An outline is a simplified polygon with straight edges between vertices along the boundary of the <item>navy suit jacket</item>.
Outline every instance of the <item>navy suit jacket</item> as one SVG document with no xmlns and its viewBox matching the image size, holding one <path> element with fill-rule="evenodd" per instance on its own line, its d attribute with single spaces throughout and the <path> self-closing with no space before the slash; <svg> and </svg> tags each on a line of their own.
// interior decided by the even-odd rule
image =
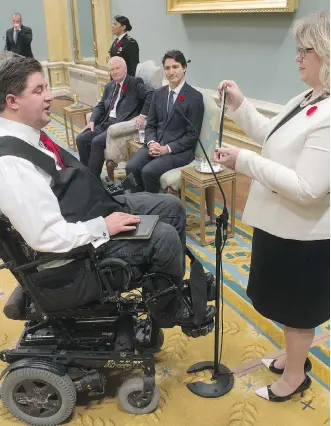
<svg viewBox="0 0 331 426">
<path fill-rule="evenodd" d="M 146 143 L 152 140 L 158 142 L 162 145 L 169 145 L 172 154 L 186 156 L 188 162 L 193 160 L 197 142 L 197 137 L 192 126 L 178 113 L 174 111 L 178 107 L 192 123 L 196 129 L 197 133 L 200 135 L 204 113 L 204 106 L 202 94 L 187 83 L 185 83 L 177 97 L 170 114 L 167 113 L 167 109 L 169 90 L 169 86 L 164 86 L 156 90 L 153 97 L 150 108 L 147 121 L 145 137 Z"/>
<path fill-rule="evenodd" d="M 141 78 L 131 76 L 127 75 L 123 83 L 119 101 L 118 102 L 116 108 L 116 123 L 119 122 L 128 121 L 141 114 L 148 116 L 150 105 L 154 90 L 146 85 Z M 112 81 L 106 85 L 104 91 L 102 98 L 99 103 L 95 107 L 90 120 L 97 125 L 104 120 L 109 112 L 109 108 L 113 92 L 115 91 L 116 85 L 115 81 Z"/>
</svg>

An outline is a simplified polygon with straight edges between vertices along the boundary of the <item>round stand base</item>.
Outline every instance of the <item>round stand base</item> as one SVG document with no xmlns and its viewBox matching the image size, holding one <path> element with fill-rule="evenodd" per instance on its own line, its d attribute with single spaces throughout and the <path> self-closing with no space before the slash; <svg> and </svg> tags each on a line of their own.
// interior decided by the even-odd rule
<svg viewBox="0 0 331 426">
<path fill-rule="evenodd" d="M 195 394 L 202 397 L 207 398 L 215 398 L 220 397 L 228 393 L 232 388 L 234 384 L 234 375 L 227 367 L 222 364 L 218 364 L 218 374 L 213 377 L 214 383 L 194 382 L 187 385 L 188 389 Z M 200 362 L 193 365 L 187 370 L 187 373 L 193 373 L 202 371 L 208 369 L 213 372 L 214 368 L 214 361 L 203 361 L 205 362 Z"/>
</svg>

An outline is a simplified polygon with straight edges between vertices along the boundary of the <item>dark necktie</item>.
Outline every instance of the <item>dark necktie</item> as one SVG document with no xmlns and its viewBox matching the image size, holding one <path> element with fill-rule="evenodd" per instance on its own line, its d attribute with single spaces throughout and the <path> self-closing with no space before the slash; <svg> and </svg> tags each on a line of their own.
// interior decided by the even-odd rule
<svg viewBox="0 0 331 426">
<path fill-rule="evenodd" d="M 120 88 L 120 84 L 118 83 L 117 82 L 116 87 L 113 93 L 110 104 L 109 109 L 109 113 L 113 110 L 116 100 L 117 99 Z"/>
<path fill-rule="evenodd" d="M 41 131 L 40 134 L 40 140 L 47 150 L 53 153 L 55 156 L 57 160 L 57 161 L 61 168 L 65 168 L 66 167 L 61 158 L 59 154 L 60 148 L 60 147 L 51 140 L 45 132 Z"/>
<path fill-rule="evenodd" d="M 169 116 L 173 107 L 174 103 L 174 96 L 175 92 L 172 90 L 171 90 L 169 95 L 168 106 L 168 116 Z"/>
</svg>

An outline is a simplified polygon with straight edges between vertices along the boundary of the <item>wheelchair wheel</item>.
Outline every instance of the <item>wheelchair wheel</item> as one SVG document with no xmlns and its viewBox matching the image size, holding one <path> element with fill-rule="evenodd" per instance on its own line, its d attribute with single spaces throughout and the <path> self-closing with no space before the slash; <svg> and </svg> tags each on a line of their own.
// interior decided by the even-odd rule
<svg viewBox="0 0 331 426">
<path fill-rule="evenodd" d="M 155 352 L 159 352 L 161 349 L 164 343 L 164 333 L 162 329 L 159 329 L 157 334 L 155 343 L 153 347 Z"/>
<path fill-rule="evenodd" d="M 32 368 L 21 368 L 10 372 L 5 378 L 1 390 L 1 398 L 4 405 L 12 415 L 18 418 L 27 424 L 51 426 L 60 424 L 68 418 L 72 412 L 76 402 L 76 388 L 68 375 L 61 376 L 45 370 Z"/>
<path fill-rule="evenodd" d="M 119 400 L 121 405 L 124 410 L 130 413 L 135 414 L 147 414 L 155 411 L 158 406 L 160 398 L 160 393 L 159 388 L 155 387 L 153 395 L 149 398 L 145 400 L 139 398 L 143 390 L 143 377 L 135 377 L 131 378 L 123 383 L 119 390 Z"/>
</svg>

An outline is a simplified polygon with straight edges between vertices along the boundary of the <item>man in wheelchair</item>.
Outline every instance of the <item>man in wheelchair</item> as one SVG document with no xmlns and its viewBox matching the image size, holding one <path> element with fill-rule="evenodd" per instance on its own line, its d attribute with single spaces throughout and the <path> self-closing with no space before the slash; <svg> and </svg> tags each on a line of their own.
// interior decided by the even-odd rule
<svg viewBox="0 0 331 426">
<path fill-rule="evenodd" d="M 0 214 L 0 256 L 4 262 L 2 266 L 10 269 L 21 285 L 7 305 L 7 315 L 14 306 L 20 317 L 29 321 L 15 350 L 0 354 L 0 358 L 10 364 L 2 390 L 3 400 L 10 411 L 25 421 L 35 423 L 37 416 L 24 409 L 30 404 L 38 412 L 47 403 L 31 398 L 31 388 L 17 403 L 13 393 L 19 383 L 19 378 L 8 380 L 14 368 L 41 366 L 41 370 L 60 375 L 67 374 L 76 390 L 90 390 L 103 388 L 103 376 L 96 372 L 95 368 L 119 367 L 127 362 L 130 366 L 143 367 L 145 374 L 142 384 L 130 384 L 128 392 L 136 396 L 125 409 L 132 412 L 150 412 L 155 402 L 154 365 L 146 353 L 146 347 L 156 349 L 161 327 L 181 326 L 186 335 L 197 337 L 209 333 L 213 327 L 214 307 L 207 304 L 214 281 L 212 276 L 205 274 L 200 263 L 189 253 L 192 261 L 191 278 L 184 282 L 186 245 L 185 238 L 186 215 L 180 201 L 173 196 L 145 193 L 114 195 L 104 186 L 69 152 L 52 143 L 40 130 L 50 122 L 50 109 L 53 98 L 47 87 L 40 64 L 33 58 L 20 58 L 8 61 L 0 68 Z M 140 215 L 158 215 L 159 219 L 149 239 L 113 239 L 117 234 L 133 230 L 140 220 Z M 64 414 L 63 407 L 56 412 L 56 422 L 67 417 L 74 404 Z M 50 407 L 49 424 L 54 424 L 54 407 Z M 70 359 L 65 355 L 67 351 L 75 351 Z M 35 349 L 31 353 L 25 349 L 31 345 Z M 145 357 L 135 358 L 137 351 Z M 92 353 L 99 349 L 98 358 Z M 140 321 L 140 314 L 145 314 L 145 318 Z M 141 290 L 132 292 L 133 287 Z"/>
</svg>

